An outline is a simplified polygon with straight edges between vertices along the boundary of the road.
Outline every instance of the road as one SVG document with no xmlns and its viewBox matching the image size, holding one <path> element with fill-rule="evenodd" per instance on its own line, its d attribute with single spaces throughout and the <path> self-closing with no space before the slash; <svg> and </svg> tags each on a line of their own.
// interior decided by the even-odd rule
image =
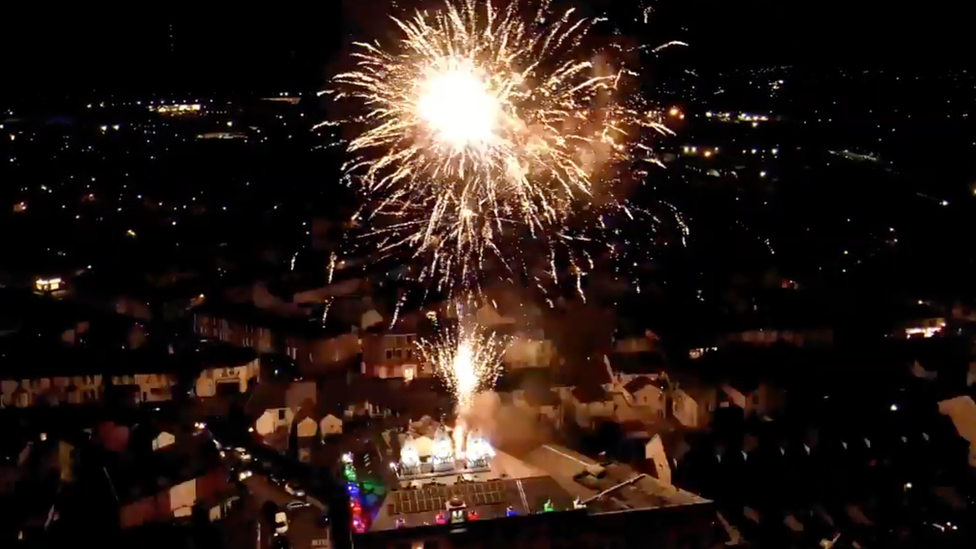
<svg viewBox="0 0 976 549">
<path fill-rule="evenodd" d="M 307 508 L 288 511 L 285 506 L 295 499 L 267 477 L 265 473 L 273 468 L 302 479 L 303 483 L 309 482 L 300 473 L 309 474 L 307 466 L 290 462 L 275 452 L 255 444 L 247 432 L 238 430 L 218 417 L 209 417 L 207 423 L 214 438 L 220 441 L 225 450 L 224 458 L 228 467 L 239 467 L 252 471 L 253 475 L 243 482 L 248 492 L 245 503 L 247 520 L 243 521 L 244 528 L 249 532 L 250 540 L 247 545 L 235 544 L 229 546 L 245 548 L 269 549 L 270 533 L 274 529 L 261 515 L 261 506 L 268 501 L 274 502 L 288 514 L 290 524 L 288 538 L 293 549 L 330 549 L 336 546 L 334 533 L 319 524 L 323 502 L 328 502 L 328 495 L 345 497 L 345 493 L 326 474 L 324 487 L 319 476 L 312 479 L 319 482 L 316 496 L 322 499 L 307 498 L 313 505 Z M 344 498 L 336 516 L 335 506 L 330 513 L 335 529 L 335 521 L 339 521 L 340 537 L 339 549 L 348 549 L 348 517 L 343 512 L 346 507 Z M 246 447 L 254 456 L 244 463 L 240 459 L 240 453 L 233 449 L 238 445 Z M 230 537 L 239 538 L 242 533 L 236 532 Z M 261 534 L 256 533 L 260 522 Z"/>
<path fill-rule="evenodd" d="M 319 525 L 319 516 L 322 510 L 315 505 L 289 511 L 286 506 L 296 499 L 264 475 L 255 473 L 252 477 L 245 479 L 244 484 L 259 511 L 267 501 L 272 501 L 288 514 L 289 528 L 287 536 L 293 549 L 330 549 L 328 529 Z M 261 516 L 261 549 L 267 549 L 271 547 L 270 543 L 273 527 Z"/>
</svg>

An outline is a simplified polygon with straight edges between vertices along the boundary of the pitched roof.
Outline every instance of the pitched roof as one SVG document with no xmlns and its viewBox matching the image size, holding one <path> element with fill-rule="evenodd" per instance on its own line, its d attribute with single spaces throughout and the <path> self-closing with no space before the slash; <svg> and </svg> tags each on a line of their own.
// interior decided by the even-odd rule
<svg viewBox="0 0 976 549">
<path fill-rule="evenodd" d="M 21 340 L 8 342 L 0 347 L 0 358 L 5 362 L 0 378 L 8 379 L 20 376 L 30 378 L 97 374 L 108 375 L 129 375 L 139 373 L 149 373 L 198 372 L 205 367 L 243 365 L 255 358 L 254 352 L 247 349 L 232 349 L 226 346 L 205 347 L 196 352 L 169 354 L 167 350 L 153 348 L 117 349 L 73 347 L 58 343 L 45 343 Z"/>
<path fill-rule="evenodd" d="M 317 398 L 316 383 L 313 381 L 294 381 L 287 385 L 285 396 L 285 406 L 292 409 L 297 409 L 304 405 L 309 399 L 313 404 Z"/>
<path fill-rule="evenodd" d="M 613 369 L 619 372 L 630 374 L 648 374 L 660 372 L 665 366 L 665 359 L 661 353 L 653 352 L 627 353 L 615 353 L 609 358 Z"/>
<path fill-rule="evenodd" d="M 582 403 L 603 402 L 607 401 L 608 397 L 606 391 L 599 385 L 586 384 L 575 387 L 572 391 L 572 395 L 577 401 Z"/>
<path fill-rule="evenodd" d="M 313 339 L 318 338 L 327 338 L 347 333 L 352 329 L 352 325 L 339 319 L 339 315 L 327 315 L 325 325 L 322 324 L 321 315 L 316 314 L 285 316 L 262 309 L 250 303 L 234 303 L 218 299 L 212 299 L 193 309 L 194 313 L 209 315 L 215 318 L 231 320 L 245 324 L 267 328 L 281 333 Z"/>
<path fill-rule="evenodd" d="M 507 369 L 500 375 L 495 384 L 495 392 L 508 392 L 519 389 L 527 390 L 530 388 L 545 388 L 547 390 L 553 386 L 552 372 L 548 369 L 544 368 L 516 368 L 512 369 Z"/>
<path fill-rule="evenodd" d="M 144 448 L 118 456 L 117 460 L 108 455 L 106 470 L 120 499 L 124 501 L 133 501 L 151 495 L 185 481 L 196 478 L 221 465 L 219 454 L 208 437 L 177 435 L 175 443 L 157 451 Z"/>
<path fill-rule="evenodd" d="M 553 391 L 545 387 L 537 386 L 530 386 L 525 389 L 524 398 L 530 404 L 537 406 L 554 406 L 559 404 L 560 402 L 559 396 Z"/>
<path fill-rule="evenodd" d="M 663 385 L 662 381 L 643 376 L 633 379 L 624 386 L 624 389 L 631 394 L 635 393 L 648 386 L 652 386 L 662 390 Z"/>
<path fill-rule="evenodd" d="M 257 417 L 264 413 L 265 410 L 269 409 L 285 407 L 286 398 L 287 384 L 271 382 L 268 382 L 257 385 L 245 405 L 245 412 L 253 417 Z"/>
</svg>

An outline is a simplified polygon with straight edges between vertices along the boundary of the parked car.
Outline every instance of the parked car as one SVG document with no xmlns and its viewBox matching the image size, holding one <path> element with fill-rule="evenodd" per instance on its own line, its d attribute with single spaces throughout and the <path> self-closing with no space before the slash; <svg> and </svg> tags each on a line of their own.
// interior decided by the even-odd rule
<svg viewBox="0 0 976 549">
<path fill-rule="evenodd" d="M 284 486 L 285 491 L 291 495 L 297 497 L 305 497 L 306 493 L 303 487 L 297 483 L 287 482 Z"/>
<path fill-rule="evenodd" d="M 274 519 L 275 534 L 286 534 L 288 531 L 288 520 L 287 515 L 284 511 L 280 511 L 275 514 Z"/>
</svg>

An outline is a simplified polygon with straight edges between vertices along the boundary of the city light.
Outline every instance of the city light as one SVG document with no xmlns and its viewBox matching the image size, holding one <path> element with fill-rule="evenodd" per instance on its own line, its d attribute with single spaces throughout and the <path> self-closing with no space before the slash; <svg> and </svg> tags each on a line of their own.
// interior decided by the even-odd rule
<svg viewBox="0 0 976 549">
<path fill-rule="evenodd" d="M 42 292 L 55 292 L 62 288 L 63 283 L 62 279 L 59 277 L 47 279 L 45 278 L 39 278 L 35 280 L 35 290 Z"/>
<path fill-rule="evenodd" d="M 162 105 L 156 106 L 150 105 L 148 109 L 159 114 L 168 115 L 183 115 L 197 113 L 202 110 L 202 105 L 196 103 L 191 104 L 184 104 Z"/>
</svg>

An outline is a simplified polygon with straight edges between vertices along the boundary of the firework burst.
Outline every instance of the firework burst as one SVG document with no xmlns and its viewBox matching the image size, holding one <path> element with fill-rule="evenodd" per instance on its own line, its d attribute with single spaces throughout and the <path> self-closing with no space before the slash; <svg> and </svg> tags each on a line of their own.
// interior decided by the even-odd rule
<svg viewBox="0 0 976 549">
<path fill-rule="evenodd" d="M 436 374 L 444 381 L 453 395 L 457 406 L 457 415 L 461 416 L 470 408 L 475 394 L 492 386 L 501 370 L 501 362 L 506 346 L 502 338 L 484 330 L 471 323 L 463 323 L 457 334 L 445 334 L 439 340 L 418 342 L 423 358 L 432 365 Z"/>
<path fill-rule="evenodd" d="M 396 48 L 388 49 L 378 43 L 356 43 L 357 70 L 336 75 L 334 96 L 357 99 L 368 111 L 356 121 L 364 128 L 347 145 L 352 156 L 343 169 L 365 194 L 367 206 L 358 215 L 369 227 L 381 256 L 405 253 L 423 261 L 419 277 L 451 289 L 477 285 L 489 259 L 513 273 L 513 262 L 526 275 L 542 259 L 552 280 L 557 280 L 557 255 L 578 278 L 588 269 L 594 252 L 578 252 L 578 243 L 600 242 L 606 214 L 640 215 L 618 195 L 620 179 L 612 168 L 642 162 L 658 163 L 648 140 L 652 135 L 669 133 L 658 110 L 646 108 L 637 93 L 623 94 L 623 85 L 639 75 L 612 59 L 623 50 L 619 44 L 603 43 L 594 48 L 588 34 L 605 20 L 576 17 L 573 9 L 554 15 L 547 0 L 532 4 L 511 0 L 501 9 L 479 0 L 447 0 L 442 10 L 417 12 L 409 19 L 392 19 L 402 34 Z M 585 209 L 589 222 L 579 225 L 579 213 Z M 526 244 L 543 253 L 526 253 Z"/>
</svg>

